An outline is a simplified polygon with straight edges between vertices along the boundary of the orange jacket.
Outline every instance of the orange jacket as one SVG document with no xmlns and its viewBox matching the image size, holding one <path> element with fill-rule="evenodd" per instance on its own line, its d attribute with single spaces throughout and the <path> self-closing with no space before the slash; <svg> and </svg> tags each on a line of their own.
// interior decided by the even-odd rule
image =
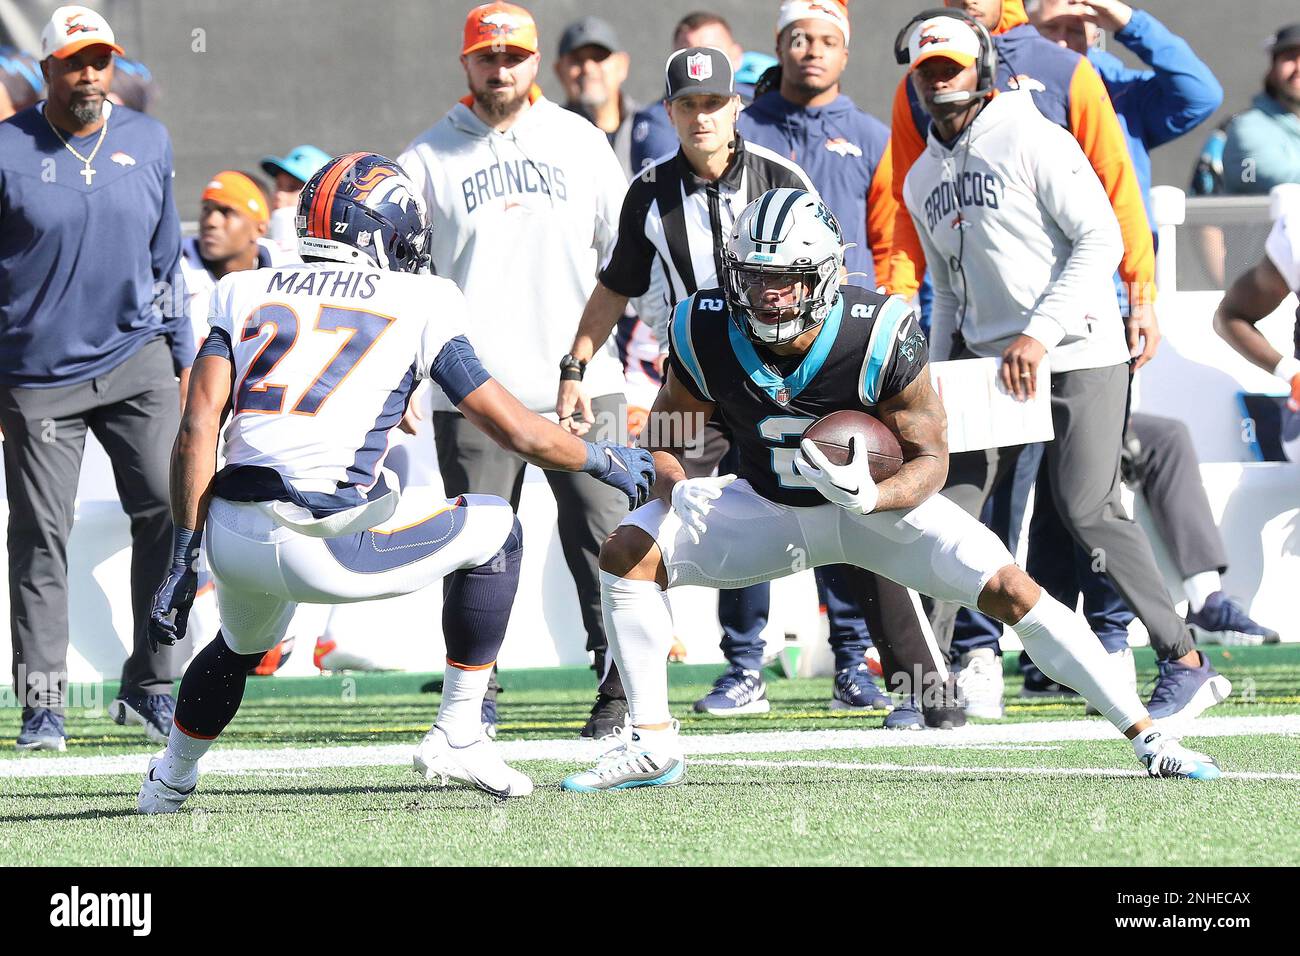
<svg viewBox="0 0 1300 956">
<path fill-rule="evenodd" d="M 1086 58 L 1049 42 L 1030 27 L 1021 0 L 1003 0 L 1002 16 L 994 34 L 999 53 L 998 87 L 1011 89 L 1012 67 L 1018 72 L 1013 79 L 1032 90 L 1037 104 L 1045 116 L 1065 127 L 1077 138 L 1109 197 L 1123 235 L 1125 250 L 1118 272 L 1130 290 L 1130 298 L 1153 299 L 1155 267 L 1154 246 L 1137 177 L 1120 124 L 1102 80 Z M 903 202 L 903 186 L 907 172 L 924 150 L 928 121 L 918 106 L 906 75 L 895 92 L 891 125 L 892 191 L 898 207 L 887 271 L 881 277 L 891 292 L 907 296 L 915 294 L 926 266 L 914 223 Z"/>
</svg>

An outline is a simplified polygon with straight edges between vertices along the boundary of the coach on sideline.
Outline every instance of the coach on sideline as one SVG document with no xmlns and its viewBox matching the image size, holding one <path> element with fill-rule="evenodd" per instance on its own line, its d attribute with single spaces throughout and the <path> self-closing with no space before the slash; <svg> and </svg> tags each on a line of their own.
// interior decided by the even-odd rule
<svg viewBox="0 0 1300 956">
<path fill-rule="evenodd" d="M 469 335 L 485 367 L 534 412 L 552 413 L 557 359 L 566 352 L 600 265 L 613 249 L 626 178 L 604 132 L 582 117 L 545 98 L 535 83 L 540 63 L 537 27 L 527 9 L 498 1 L 473 8 L 466 19 L 461 59 L 471 91 L 434 126 L 418 136 L 398 159 L 423 193 L 429 211 L 434 272 L 457 282 L 477 319 Z M 600 546 L 628 508 L 626 496 L 584 474 L 545 472 L 557 504 L 559 538 L 575 584 L 588 645 L 600 666 L 606 649 L 597 564 Z M 437 389 L 433 389 L 433 423 L 440 470 L 449 498 L 469 491 L 500 495 L 518 508 L 526 465 L 466 421 Z M 613 342 L 580 368 L 591 388 L 599 438 L 622 439 L 625 418 L 622 367 Z M 620 683 L 604 682 L 583 736 L 603 736 L 622 723 L 626 708 Z M 495 729 L 495 698 L 485 699 L 484 723 Z"/>
<path fill-rule="evenodd" d="M 8 554 L 15 689 L 25 705 L 19 748 L 63 750 L 68 632 L 67 546 L 86 432 L 92 431 L 111 458 L 121 502 L 132 522 L 131 592 L 135 626 L 133 650 L 123 666 L 120 695 L 109 707 L 114 720 L 144 725 L 149 738 L 165 742 L 172 721 L 176 652 L 168 647 L 151 653 L 146 634 L 151 599 L 171 560 L 168 466 L 181 400 L 194 348 L 177 289 L 162 296 L 171 314 L 161 314 L 154 290 L 176 283 L 181 233 L 172 194 L 172 149 L 166 130 L 152 118 L 105 101 L 120 49 L 106 20 L 86 7 L 57 8 L 41 35 L 42 66 L 49 97 L 0 124 L 0 421 L 8 499 Z"/>
</svg>

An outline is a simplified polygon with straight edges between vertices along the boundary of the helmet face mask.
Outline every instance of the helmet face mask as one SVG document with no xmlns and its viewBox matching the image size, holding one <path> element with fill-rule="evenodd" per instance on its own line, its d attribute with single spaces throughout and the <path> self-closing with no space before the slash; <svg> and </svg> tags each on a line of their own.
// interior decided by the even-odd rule
<svg viewBox="0 0 1300 956">
<path fill-rule="evenodd" d="M 750 341 L 769 346 L 786 344 L 823 322 L 837 299 L 844 246 L 838 223 L 819 198 L 803 190 L 784 188 L 769 191 L 749 205 L 737 219 L 724 254 L 723 288 L 733 319 Z"/>
<path fill-rule="evenodd" d="M 314 175 L 303 188 L 295 221 L 302 256 L 356 264 L 367 264 L 390 271 L 417 273 L 430 271 L 431 230 L 419 192 L 396 163 L 377 154 L 354 153 L 333 159 Z"/>
</svg>

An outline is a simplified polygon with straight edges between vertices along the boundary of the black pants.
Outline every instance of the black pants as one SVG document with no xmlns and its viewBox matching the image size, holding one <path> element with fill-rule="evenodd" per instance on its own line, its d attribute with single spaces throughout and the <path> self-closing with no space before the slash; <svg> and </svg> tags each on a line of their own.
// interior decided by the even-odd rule
<svg viewBox="0 0 1300 956">
<path fill-rule="evenodd" d="M 598 559 L 602 543 L 627 512 L 627 498 L 622 493 L 585 474 L 549 470 L 544 472 L 557 504 L 558 531 L 564 558 L 575 583 L 586 639 L 586 650 L 596 653 L 598 666 L 603 662 L 607 645 L 601 608 Z M 499 495 L 518 510 L 526 463 L 503 449 L 456 412 L 434 412 L 432 416 L 439 465 L 446 496 L 452 497 L 469 492 Z M 598 421 L 625 421 L 623 397 L 619 393 L 592 398 L 592 409 Z M 622 690 L 615 672 L 611 673 L 606 690 L 621 698 Z"/>
<path fill-rule="evenodd" d="M 14 686 L 25 706 L 49 707 L 61 712 L 66 697 L 68 629 L 67 540 L 73 524 L 75 498 L 87 429 L 96 436 L 111 460 L 120 501 L 130 519 L 132 542 L 130 581 L 133 616 L 133 649 L 122 668 L 122 695 L 169 693 L 179 668 L 180 649 L 161 646 L 156 655 L 149 650 L 146 629 L 153 596 L 169 566 L 172 528 L 168 486 L 169 458 L 179 422 L 179 395 L 169 347 L 162 337 L 148 343 L 119 366 L 88 382 L 50 388 L 0 387 L 0 426 L 4 431 L 3 452 L 8 501 L 8 554 Z"/>
</svg>

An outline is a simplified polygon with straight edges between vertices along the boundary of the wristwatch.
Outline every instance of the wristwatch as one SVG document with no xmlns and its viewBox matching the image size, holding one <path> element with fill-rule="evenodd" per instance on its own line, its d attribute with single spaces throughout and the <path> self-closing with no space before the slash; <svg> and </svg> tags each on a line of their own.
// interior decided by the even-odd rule
<svg viewBox="0 0 1300 956">
<path fill-rule="evenodd" d="M 578 359 L 571 354 L 566 354 L 559 362 L 561 381 L 581 381 L 584 376 L 587 361 Z"/>
</svg>

